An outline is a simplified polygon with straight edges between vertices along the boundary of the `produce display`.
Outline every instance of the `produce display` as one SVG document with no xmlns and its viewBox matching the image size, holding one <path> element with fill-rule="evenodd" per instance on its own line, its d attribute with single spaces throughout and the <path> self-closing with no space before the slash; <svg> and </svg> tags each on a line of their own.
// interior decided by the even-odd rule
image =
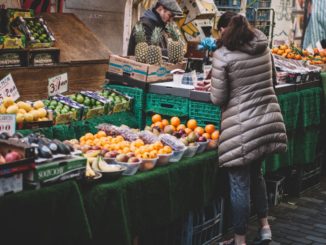
<svg viewBox="0 0 326 245">
<path fill-rule="evenodd" d="M 12 23 L 12 28 L 14 29 L 17 34 L 24 34 L 26 37 L 28 41 L 30 47 L 35 48 L 44 48 L 53 46 L 55 40 L 53 35 L 49 30 L 45 22 L 42 18 L 24 18 L 20 16 Z"/>
<path fill-rule="evenodd" d="M 272 54 L 276 54 L 288 59 L 300 60 L 307 61 L 312 65 L 319 64 L 325 64 L 326 62 L 326 50 L 319 51 L 316 47 L 311 54 L 308 50 L 303 50 L 293 45 L 287 46 L 289 45 L 281 45 L 277 47 L 272 48 Z"/>
<path fill-rule="evenodd" d="M 28 122 L 47 121 L 51 120 L 52 115 L 45 109 L 45 107 L 44 103 L 40 100 L 33 102 L 28 102 L 20 101 L 16 103 L 11 97 L 5 97 L 0 105 L 0 114 L 16 114 L 16 122 L 19 123 Z"/>
<path fill-rule="evenodd" d="M 99 95 L 111 101 L 111 107 L 113 107 L 113 112 L 118 112 L 125 111 L 130 109 L 131 103 L 132 98 L 128 96 L 122 94 L 117 91 L 109 89 L 103 89 L 102 91 L 98 92 Z"/>
<path fill-rule="evenodd" d="M 162 29 L 158 27 L 154 28 L 149 45 L 147 42 L 145 33 L 145 29 L 141 23 L 137 23 L 134 29 L 134 33 L 136 43 L 135 50 L 135 58 L 137 62 L 155 65 L 159 65 L 163 63 L 162 56 L 162 52 L 160 46 L 159 47 L 162 37 Z M 167 25 L 167 32 L 169 35 L 168 45 L 167 49 L 168 53 L 168 61 L 171 63 L 176 64 L 182 61 L 184 57 L 184 48 L 185 46 L 181 40 L 176 26 L 172 23 Z"/>
<path fill-rule="evenodd" d="M 22 160 L 28 159 L 27 163 L 31 163 L 33 161 L 34 157 L 34 153 L 29 144 L 24 143 L 19 141 L 23 136 L 21 134 L 17 133 L 11 136 L 4 132 L 0 134 L 0 165 L 18 162 Z"/>
<path fill-rule="evenodd" d="M 46 100 L 43 101 L 45 105 L 49 110 L 53 110 L 55 112 L 54 115 L 55 120 L 57 124 L 60 123 L 64 123 L 69 122 L 73 120 L 80 120 L 84 109 L 84 106 L 77 103 L 69 97 L 64 96 L 60 95 L 56 95 Z"/>
<path fill-rule="evenodd" d="M 30 134 L 25 137 L 21 134 L 17 133 L 11 136 L 6 133 L 0 133 L 0 140 L 4 140 L 10 142 L 15 142 L 13 143 L 24 145 L 34 150 L 32 156 L 35 157 L 35 162 L 39 164 L 46 162 L 55 158 L 62 157 L 63 155 L 70 156 L 75 150 L 69 141 L 63 142 L 56 139 L 52 140 L 45 137 L 44 135 L 36 133 Z M 20 160 L 23 156 L 14 151 L 10 151 L 7 155 L 11 155 L 16 156 L 12 159 L 16 160 Z"/>
</svg>

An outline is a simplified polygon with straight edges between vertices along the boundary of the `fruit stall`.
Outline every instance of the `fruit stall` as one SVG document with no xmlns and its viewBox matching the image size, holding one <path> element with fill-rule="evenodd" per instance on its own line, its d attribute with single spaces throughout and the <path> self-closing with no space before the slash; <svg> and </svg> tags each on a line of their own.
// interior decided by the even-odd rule
<svg viewBox="0 0 326 245">
<path fill-rule="evenodd" d="M 210 82 L 209 75 L 189 69 L 182 42 L 178 42 L 176 24 L 168 28 L 172 37 L 167 60 L 163 59 L 160 48 L 156 45 L 160 39 L 160 31 L 155 30 L 151 46 L 143 42 L 144 31 L 140 25 L 136 29 L 138 39 L 135 57 L 127 57 L 111 54 L 83 24 L 73 14 L 45 14 L 41 17 L 33 17 L 31 12 L 24 11 L 17 18 L 8 20 L 11 31 L 15 31 L 15 47 L 2 47 L 0 75 L 1 83 L 11 84 L 10 96 L 0 89 L 0 221 L 3 240 L 17 245 L 22 240 L 35 244 L 101 244 L 105 241 L 114 244 L 190 244 L 188 238 L 195 240 L 206 232 L 205 241 L 217 241 L 228 227 L 228 210 L 222 198 L 228 188 L 223 170 L 218 168 L 218 144 L 221 110 L 210 102 L 210 93 L 206 88 Z M 287 182 L 284 186 L 288 194 L 297 195 L 306 188 L 316 184 L 321 173 L 320 144 L 323 121 L 325 73 L 321 73 L 326 55 L 325 50 L 312 53 L 293 46 L 282 45 L 271 50 L 274 58 L 278 83 L 275 87 L 286 125 L 288 137 L 288 150 L 285 154 L 271 156 L 264 162 L 264 173 L 268 179 L 283 174 Z M 206 212 L 207 207 L 214 207 L 214 213 L 205 217 L 214 222 L 214 227 L 196 221 L 193 217 Z M 57 78 L 65 87 L 64 91 L 59 89 L 52 78 Z M 275 194 L 271 203 L 277 204 Z M 178 234 L 166 234 L 175 230 Z"/>
</svg>

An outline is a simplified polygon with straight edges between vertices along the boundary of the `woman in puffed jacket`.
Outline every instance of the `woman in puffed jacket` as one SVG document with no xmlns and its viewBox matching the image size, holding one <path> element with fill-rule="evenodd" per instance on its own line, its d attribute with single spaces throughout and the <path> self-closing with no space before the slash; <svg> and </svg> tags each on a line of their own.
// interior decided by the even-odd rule
<svg viewBox="0 0 326 245">
<path fill-rule="evenodd" d="M 261 170 L 262 162 L 267 155 L 275 153 L 284 153 L 287 148 L 287 139 L 285 126 L 278 101 L 273 87 L 272 76 L 272 62 L 267 38 L 263 33 L 251 27 L 245 17 L 232 13 L 227 12 L 221 16 L 217 27 L 222 34 L 222 46 L 213 53 L 213 61 L 211 91 L 211 101 L 221 107 L 222 115 L 218 153 L 220 166 L 228 168 L 230 191 L 234 230 L 235 235 L 233 240 L 223 242 L 222 244 L 236 244 L 244 245 L 248 222 L 250 214 L 250 193 L 251 193 L 260 224 L 258 235 L 255 242 L 259 244 L 271 241 L 271 230 L 267 220 L 268 205 L 265 182 Z"/>
</svg>

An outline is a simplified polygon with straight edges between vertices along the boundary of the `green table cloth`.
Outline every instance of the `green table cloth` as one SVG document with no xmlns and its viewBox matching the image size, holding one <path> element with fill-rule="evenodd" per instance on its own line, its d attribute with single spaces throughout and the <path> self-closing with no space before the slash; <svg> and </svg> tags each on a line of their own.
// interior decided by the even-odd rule
<svg viewBox="0 0 326 245">
<path fill-rule="evenodd" d="M 83 202 L 79 188 L 75 181 L 68 181 L 63 183 L 57 184 L 50 187 L 45 187 L 39 190 L 24 191 L 19 193 L 6 196 L 0 198 L 0 231 L 2 244 L 21 244 L 22 240 L 26 244 L 45 244 L 49 245 L 68 244 L 83 244 L 90 243 L 91 239 L 91 231 L 85 211 Z"/>
<path fill-rule="evenodd" d="M 207 203 L 214 198 L 217 189 L 216 181 L 217 159 L 217 151 L 211 151 L 191 158 L 185 159 L 177 163 L 173 163 L 167 166 L 158 167 L 151 171 L 139 173 L 133 176 L 123 177 L 119 180 L 111 183 L 101 183 L 84 190 L 85 205 L 92 229 L 95 244 L 103 244 L 104 240 L 111 244 L 132 244 L 132 240 L 136 235 L 144 233 L 151 226 L 169 224 L 188 212 L 189 210 L 200 207 Z"/>
</svg>

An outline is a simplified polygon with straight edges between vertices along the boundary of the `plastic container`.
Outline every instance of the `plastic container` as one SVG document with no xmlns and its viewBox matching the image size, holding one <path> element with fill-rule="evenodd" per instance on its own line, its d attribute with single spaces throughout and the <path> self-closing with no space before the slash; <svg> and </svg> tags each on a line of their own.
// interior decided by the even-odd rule
<svg viewBox="0 0 326 245">
<path fill-rule="evenodd" d="M 159 158 L 157 157 L 158 158 L 150 159 L 142 159 L 142 161 L 139 168 L 140 171 L 146 171 L 150 170 L 154 168 Z"/>
<path fill-rule="evenodd" d="M 117 162 L 116 163 L 115 158 L 103 158 L 104 161 L 108 164 L 116 164 Z"/>
<path fill-rule="evenodd" d="M 197 153 L 201 153 L 205 151 L 207 147 L 208 143 L 208 141 L 204 142 L 197 142 L 199 145 L 199 149 L 198 147 Z"/>
<path fill-rule="evenodd" d="M 198 142 L 193 146 L 188 146 L 187 149 L 184 154 L 183 157 L 193 157 L 196 153 L 200 145 L 199 146 Z"/>
<path fill-rule="evenodd" d="M 183 156 L 187 149 L 187 147 L 186 147 L 182 150 L 178 151 L 174 151 L 172 156 L 171 157 L 169 161 L 172 162 L 177 162 L 181 160 Z"/>
<path fill-rule="evenodd" d="M 122 175 L 126 175 L 130 176 L 136 174 L 142 162 L 143 161 L 139 161 L 139 162 L 132 163 L 118 162 L 117 163 L 121 165 L 126 167 L 127 168 L 122 174 Z"/>
<path fill-rule="evenodd" d="M 161 166 L 164 165 L 165 165 L 169 163 L 171 156 L 172 158 L 173 153 L 173 152 L 169 154 L 158 154 L 159 160 L 158 158 L 157 165 Z"/>
</svg>

